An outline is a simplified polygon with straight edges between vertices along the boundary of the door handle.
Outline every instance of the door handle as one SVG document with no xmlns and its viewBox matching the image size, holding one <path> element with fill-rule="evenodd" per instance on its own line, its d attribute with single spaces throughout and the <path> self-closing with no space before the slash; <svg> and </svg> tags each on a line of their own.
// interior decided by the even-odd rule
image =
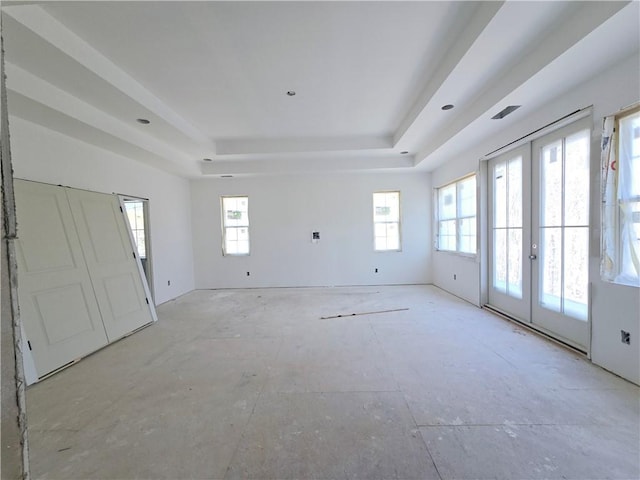
<svg viewBox="0 0 640 480">
<path fill-rule="evenodd" d="M 531 254 L 530 256 L 529 254 L 529 259 L 533 260 L 537 259 L 537 255 L 533 254 Z"/>
</svg>

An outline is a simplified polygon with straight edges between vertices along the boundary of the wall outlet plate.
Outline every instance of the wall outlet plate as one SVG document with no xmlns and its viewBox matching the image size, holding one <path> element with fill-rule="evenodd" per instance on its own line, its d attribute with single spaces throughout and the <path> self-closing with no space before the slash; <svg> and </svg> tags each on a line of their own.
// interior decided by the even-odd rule
<svg viewBox="0 0 640 480">
<path fill-rule="evenodd" d="M 622 330 L 621 331 L 621 342 L 625 344 L 630 345 L 630 332 L 629 332 Z"/>
</svg>

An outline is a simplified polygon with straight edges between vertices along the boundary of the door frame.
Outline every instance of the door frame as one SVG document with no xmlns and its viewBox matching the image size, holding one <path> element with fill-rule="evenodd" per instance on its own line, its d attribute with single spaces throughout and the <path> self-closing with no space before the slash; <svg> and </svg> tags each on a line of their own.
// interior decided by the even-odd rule
<svg viewBox="0 0 640 480">
<path fill-rule="evenodd" d="M 152 250 L 150 230 L 149 211 L 149 200 L 145 198 L 128 195 L 118 195 L 122 212 L 125 217 L 126 223 L 130 237 L 134 245 L 136 245 L 132 230 L 126 214 L 125 203 L 131 201 L 142 202 L 143 206 L 145 241 L 145 254 L 147 270 L 142 267 L 141 259 L 137 259 L 143 277 L 145 281 L 145 291 L 147 295 L 155 304 L 155 300 L 153 280 L 153 273 Z"/>
</svg>

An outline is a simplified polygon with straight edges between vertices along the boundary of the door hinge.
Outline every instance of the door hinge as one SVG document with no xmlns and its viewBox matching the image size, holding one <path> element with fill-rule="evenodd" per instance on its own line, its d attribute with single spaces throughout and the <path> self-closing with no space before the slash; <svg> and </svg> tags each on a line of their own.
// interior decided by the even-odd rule
<svg viewBox="0 0 640 480">
<path fill-rule="evenodd" d="M 124 214 L 122 206 L 119 207 L 122 214 L 123 212 Z"/>
<path fill-rule="evenodd" d="M 136 256 L 135 252 L 132 252 L 134 260 L 135 258 L 136 260 Z"/>
<path fill-rule="evenodd" d="M 27 340 L 28 347 L 30 351 L 32 351 L 32 347 L 31 344 L 29 340 Z"/>
<path fill-rule="evenodd" d="M 147 305 L 149 305 L 149 302 L 148 298 L 145 298 Z"/>
</svg>

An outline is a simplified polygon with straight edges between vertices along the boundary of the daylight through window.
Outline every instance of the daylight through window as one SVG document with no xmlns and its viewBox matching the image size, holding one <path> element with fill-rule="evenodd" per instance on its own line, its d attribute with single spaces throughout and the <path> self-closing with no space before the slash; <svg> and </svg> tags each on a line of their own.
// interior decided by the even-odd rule
<svg viewBox="0 0 640 480">
<path fill-rule="evenodd" d="M 476 176 L 473 175 L 438 189 L 438 235 L 437 246 L 438 250 L 476 254 Z"/>
<path fill-rule="evenodd" d="M 390 192 L 377 192 L 373 194 L 374 243 L 374 247 L 375 251 L 400 251 L 400 191 L 392 191 Z"/>
<path fill-rule="evenodd" d="M 222 214 L 223 244 L 223 255 L 248 255 L 250 251 L 249 233 L 248 196 L 224 196 L 221 198 Z"/>
<path fill-rule="evenodd" d="M 640 110 L 636 109 L 634 112 L 620 118 L 618 122 L 619 137 L 618 150 L 618 195 L 619 235 L 620 277 L 624 280 L 638 284 L 640 279 Z"/>
</svg>

